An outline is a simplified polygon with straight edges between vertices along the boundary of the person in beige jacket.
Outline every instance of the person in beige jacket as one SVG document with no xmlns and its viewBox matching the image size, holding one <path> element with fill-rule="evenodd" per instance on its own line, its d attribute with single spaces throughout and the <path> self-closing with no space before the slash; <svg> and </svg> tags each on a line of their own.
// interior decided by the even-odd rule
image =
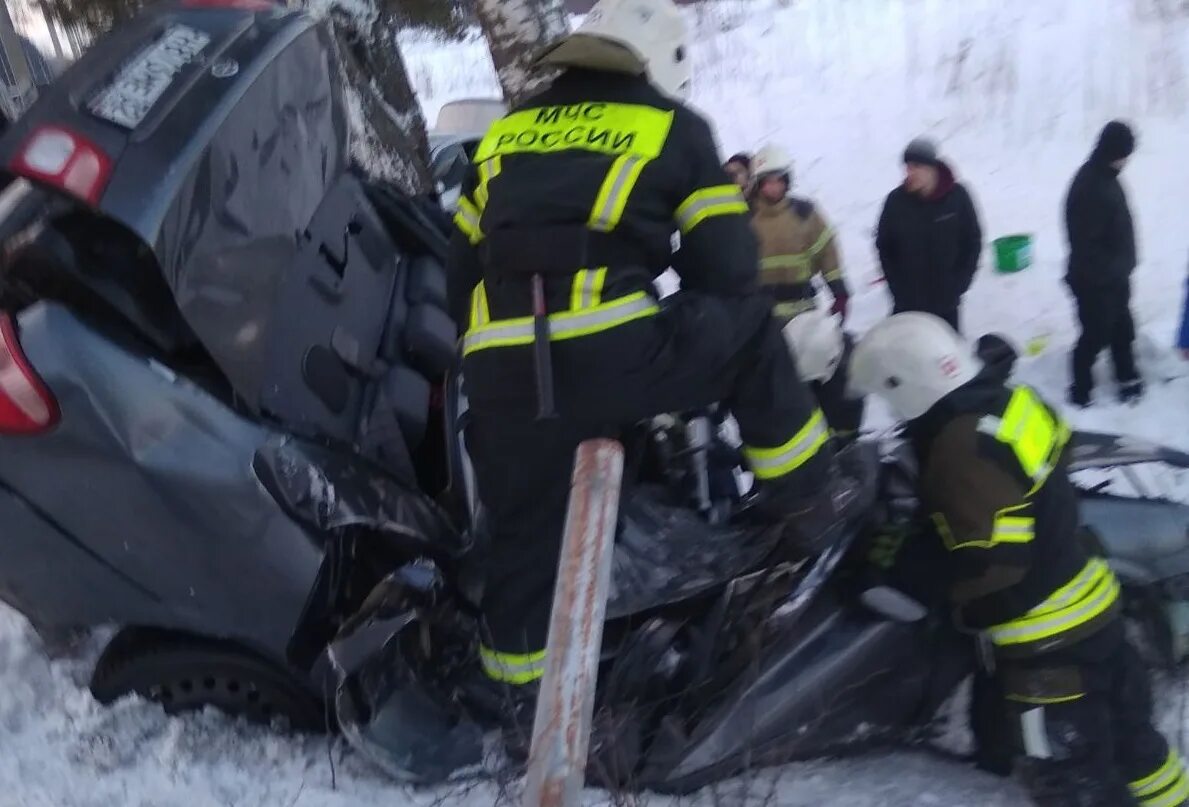
<svg viewBox="0 0 1189 807">
<path fill-rule="evenodd" d="M 753 159 L 754 190 L 750 197 L 752 212 L 752 226 L 759 242 L 761 259 L 761 282 L 775 297 L 774 315 L 787 322 L 799 314 L 816 308 L 816 291 L 813 280 L 817 275 L 830 287 L 834 300 L 831 312 L 846 318 L 849 294 L 843 275 L 834 232 L 812 201 L 791 196 L 792 172 L 791 161 L 781 148 L 770 145 L 760 150 Z"/>
</svg>

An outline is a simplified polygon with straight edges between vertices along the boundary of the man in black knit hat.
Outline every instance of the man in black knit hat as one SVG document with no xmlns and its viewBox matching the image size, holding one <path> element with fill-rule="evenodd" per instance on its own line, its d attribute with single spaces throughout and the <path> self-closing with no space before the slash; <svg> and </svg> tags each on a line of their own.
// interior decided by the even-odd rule
<svg viewBox="0 0 1189 807">
<path fill-rule="evenodd" d="M 1143 385 L 1136 368 L 1133 351 L 1135 332 L 1130 306 L 1130 279 L 1138 260 L 1133 221 L 1125 191 L 1118 177 L 1136 146 L 1136 136 L 1128 124 L 1112 121 L 1106 125 L 1090 158 L 1078 171 L 1068 193 L 1065 210 L 1070 253 L 1066 280 L 1076 301 L 1082 333 L 1072 355 L 1072 384 L 1069 391 L 1070 402 L 1080 407 L 1089 406 L 1092 400 L 1094 363 L 1103 349 L 1110 348 L 1120 400 L 1129 404 L 1142 397 Z"/>
<path fill-rule="evenodd" d="M 741 192 L 746 197 L 750 194 L 752 182 L 752 160 L 749 154 L 741 152 L 730 157 L 724 164 L 724 169 L 731 178 L 740 188 Z"/>
<path fill-rule="evenodd" d="M 969 288 L 977 268 L 982 246 L 982 235 L 977 212 L 969 192 L 956 178 L 951 168 L 939 155 L 937 144 L 926 138 L 917 138 L 907 146 L 904 156 L 906 181 L 888 195 L 878 226 L 876 245 L 884 275 L 894 301 L 894 313 L 917 311 L 935 314 L 959 331 L 959 309 L 962 298 Z"/>
</svg>

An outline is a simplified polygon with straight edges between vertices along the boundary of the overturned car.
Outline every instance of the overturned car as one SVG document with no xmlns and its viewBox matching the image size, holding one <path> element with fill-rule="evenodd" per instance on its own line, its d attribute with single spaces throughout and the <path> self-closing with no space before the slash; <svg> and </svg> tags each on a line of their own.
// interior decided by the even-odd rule
<svg viewBox="0 0 1189 807">
<path fill-rule="evenodd" d="M 0 595 L 47 637 L 102 624 L 118 628 L 92 675 L 92 690 L 102 702 L 137 692 L 178 711 L 210 704 L 263 722 L 281 716 L 297 729 L 323 729 L 326 703 L 349 740 L 404 781 L 429 783 L 476 762 L 499 709 L 475 687 L 484 541 L 483 513 L 467 467 L 465 385 L 454 371 L 457 329 L 444 310 L 446 234 L 429 204 L 367 179 L 350 164 L 346 120 L 325 28 L 308 17 L 267 4 L 191 2 L 158 4 L 92 48 L 0 141 L 0 158 L 10 181 L 0 197 L 0 519 Z M 594 755 L 610 780 L 666 791 L 689 791 L 748 766 L 915 739 L 973 664 L 969 642 L 939 617 L 900 622 L 859 603 L 852 582 L 869 534 L 916 517 L 912 459 L 892 445 L 859 444 L 846 459 L 868 502 L 863 515 L 822 540 L 830 548 L 811 558 L 781 558 L 770 532 L 754 523 L 735 482 L 738 454 L 701 413 L 677 413 L 640 424 L 619 424 L 628 459 L 596 707 L 618 742 Z M 1096 484 L 1086 490 L 1085 520 L 1116 564 L 1139 619 L 1169 662 L 1179 655 L 1177 608 L 1189 559 L 1189 511 L 1173 501 L 1119 496 Z M 1072 457 L 1076 468 L 1093 471 L 1149 462 L 1189 469 L 1185 454 L 1082 434 Z"/>
</svg>

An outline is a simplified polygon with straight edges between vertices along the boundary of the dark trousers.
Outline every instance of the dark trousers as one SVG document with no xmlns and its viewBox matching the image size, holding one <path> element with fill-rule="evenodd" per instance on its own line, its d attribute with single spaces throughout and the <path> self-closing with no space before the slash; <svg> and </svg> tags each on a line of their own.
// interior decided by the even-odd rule
<svg viewBox="0 0 1189 807">
<path fill-rule="evenodd" d="M 1075 299 L 1082 332 L 1072 355 L 1072 390 L 1080 394 L 1088 394 L 1094 387 L 1093 368 L 1099 354 L 1105 349 L 1110 348 L 1116 381 L 1122 384 L 1138 380 L 1133 350 L 1135 334 L 1134 324 L 1130 309 L 1130 285 L 1113 285 L 1090 287 L 1071 285 Z"/>
<path fill-rule="evenodd" d="M 1017 723 L 1022 777 L 1035 803 L 1041 807 L 1123 807 L 1136 804 L 1180 807 L 1189 795 L 1189 783 L 1180 760 L 1153 725 L 1151 691 L 1148 673 L 1137 653 L 1125 639 L 1120 622 L 1073 646 L 1001 668 L 1001 683 L 1009 710 Z"/>
<path fill-rule="evenodd" d="M 544 648 L 576 446 L 587 438 L 618 435 L 619 430 L 659 413 L 686 411 L 723 401 L 735 414 L 744 443 L 759 448 L 783 446 L 805 426 L 816 408 L 811 394 L 798 377 L 768 300 L 762 296 L 724 299 L 682 292 L 669 300 L 660 315 L 600 334 L 553 345 L 558 419 L 536 421 L 530 399 L 509 388 L 509 379 L 524 379 L 525 347 L 481 351 L 468 358 L 465 370 L 472 417 L 466 433 L 490 540 L 482 607 L 493 648 L 502 653 L 532 653 Z M 791 503 L 817 495 L 828 478 L 830 455 L 825 447 L 808 462 L 774 483 Z"/>
</svg>

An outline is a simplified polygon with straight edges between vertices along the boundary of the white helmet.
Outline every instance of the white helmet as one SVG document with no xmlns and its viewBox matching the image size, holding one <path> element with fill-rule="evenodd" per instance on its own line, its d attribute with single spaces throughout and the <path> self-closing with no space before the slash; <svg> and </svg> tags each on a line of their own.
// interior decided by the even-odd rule
<svg viewBox="0 0 1189 807">
<path fill-rule="evenodd" d="M 769 144 L 760 149 L 753 159 L 752 168 L 752 174 L 757 181 L 761 179 L 766 175 L 778 174 L 784 177 L 787 181 L 791 181 L 792 167 L 792 159 L 784 149 L 776 145 Z"/>
<path fill-rule="evenodd" d="M 794 357 L 801 378 L 806 381 L 826 382 L 835 375 L 841 362 L 844 350 L 844 337 L 838 319 L 819 310 L 810 310 L 794 317 L 783 329 L 785 340 Z"/>
<path fill-rule="evenodd" d="M 688 51 L 685 21 L 680 9 L 670 0 L 600 0 L 588 14 L 579 28 L 546 48 L 537 60 L 537 64 L 581 67 L 640 75 L 645 73 L 654 86 L 667 95 L 681 98 L 687 94 L 691 76 L 691 61 Z"/>
<path fill-rule="evenodd" d="M 911 312 L 894 315 L 873 327 L 856 346 L 850 364 L 850 385 L 852 392 L 878 395 L 886 400 L 899 417 L 909 421 L 922 416 L 944 397 L 974 379 L 983 367 L 970 346 L 943 320 L 931 314 Z"/>
</svg>

